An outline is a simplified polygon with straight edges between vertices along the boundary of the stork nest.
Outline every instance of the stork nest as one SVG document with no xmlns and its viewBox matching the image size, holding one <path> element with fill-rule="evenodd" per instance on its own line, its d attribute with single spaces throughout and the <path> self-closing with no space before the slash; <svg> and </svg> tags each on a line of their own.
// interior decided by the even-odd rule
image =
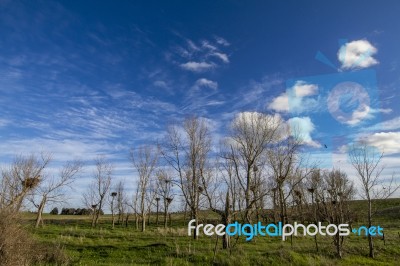
<svg viewBox="0 0 400 266">
<path fill-rule="evenodd" d="M 28 188 L 30 189 L 34 188 L 38 185 L 40 181 L 39 178 L 26 178 L 26 179 L 22 181 L 22 184 L 24 188 Z"/>
</svg>

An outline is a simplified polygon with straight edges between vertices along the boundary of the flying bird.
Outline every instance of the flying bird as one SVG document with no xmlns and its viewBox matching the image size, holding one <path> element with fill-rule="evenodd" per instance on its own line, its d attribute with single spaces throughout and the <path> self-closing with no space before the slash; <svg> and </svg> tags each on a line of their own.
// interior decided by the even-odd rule
<svg viewBox="0 0 400 266">
<path fill-rule="evenodd" d="M 323 147 L 328 148 L 326 144 L 323 145 L 325 146 Z"/>
</svg>

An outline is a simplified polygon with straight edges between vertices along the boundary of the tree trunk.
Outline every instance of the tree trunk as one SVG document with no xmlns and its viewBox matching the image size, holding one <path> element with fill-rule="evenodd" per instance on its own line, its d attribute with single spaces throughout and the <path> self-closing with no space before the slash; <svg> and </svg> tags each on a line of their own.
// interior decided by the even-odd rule
<svg viewBox="0 0 400 266">
<path fill-rule="evenodd" d="M 187 214 L 187 202 L 185 203 L 184 214 L 184 221 L 186 224 Z"/>
<path fill-rule="evenodd" d="M 35 228 L 38 228 L 40 224 L 41 222 L 43 227 L 43 224 L 42 215 L 45 205 L 47 199 L 44 195 L 40 203 L 38 208 L 36 221 Z"/>
<path fill-rule="evenodd" d="M 282 224 L 286 224 L 287 222 L 285 203 L 284 195 L 283 194 L 283 190 L 281 185 L 279 185 L 279 196 L 280 212 L 280 216 Z"/>
<path fill-rule="evenodd" d="M 156 226 L 158 226 L 159 218 L 159 197 L 158 200 L 156 198 Z"/>
<path fill-rule="evenodd" d="M 167 224 L 168 216 L 167 218 L 168 212 L 168 205 L 164 205 L 166 206 L 164 209 L 164 228 L 167 228 L 168 225 Z"/>
<path fill-rule="evenodd" d="M 135 222 L 136 230 L 139 230 L 139 218 L 138 214 L 135 213 Z"/>
<path fill-rule="evenodd" d="M 342 258 L 342 252 L 340 238 L 339 233 L 337 233 L 335 237 L 336 237 L 335 242 L 336 246 L 337 256 L 340 258 Z"/>
<path fill-rule="evenodd" d="M 230 206 L 229 195 L 229 191 L 228 191 L 226 196 L 225 209 L 224 215 L 222 216 L 223 224 L 226 226 L 230 223 L 231 219 L 230 215 L 230 211 L 229 206 Z M 223 236 L 223 240 L 222 245 L 223 249 L 229 249 L 230 247 L 230 237 L 228 234 L 224 234 Z"/>
<path fill-rule="evenodd" d="M 111 202 L 111 206 L 112 218 L 112 229 L 114 229 L 115 225 L 115 220 L 114 209 L 113 205 L 114 197 Z"/>
<path fill-rule="evenodd" d="M 368 227 L 369 229 L 372 225 L 372 203 L 370 198 L 368 198 Z M 369 257 L 374 258 L 374 246 L 372 236 L 368 233 L 369 251 Z"/>
<path fill-rule="evenodd" d="M 96 212 L 95 220 L 95 224 L 93 225 L 97 226 L 100 214 L 100 212 L 102 209 L 102 204 L 100 203 Z"/>
<path fill-rule="evenodd" d="M 196 227 L 194 228 L 197 228 L 198 224 L 198 216 L 197 209 L 195 208 L 193 209 L 192 210 L 192 219 L 195 219 L 195 225 Z M 193 238 L 196 240 L 198 239 L 197 230 L 194 230 Z"/>
<path fill-rule="evenodd" d="M 145 213 L 142 213 L 141 229 L 142 232 L 144 232 L 146 227 L 146 217 Z"/>
<path fill-rule="evenodd" d="M 97 210 L 98 209 L 94 208 L 92 214 L 92 222 L 91 226 L 94 228 L 96 224 L 95 219 L 96 221 L 96 214 Z"/>
<path fill-rule="evenodd" d="M 129 215 L 128 211 L 126 214 L 125 223 L 125 227 L 128 227 Z"/>
</svg>

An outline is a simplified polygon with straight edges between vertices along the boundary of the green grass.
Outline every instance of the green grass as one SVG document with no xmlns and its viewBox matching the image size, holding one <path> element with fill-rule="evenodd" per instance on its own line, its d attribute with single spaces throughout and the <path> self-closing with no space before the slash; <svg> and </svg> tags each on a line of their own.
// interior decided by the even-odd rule
<svg viewBox="0 0 400 266">
<path fill-rule="evenodd" d="M 57 216 L 45 215 L 45 228 L 33 229 L 32 214 L 25 214 L 25 220 L 28 228 L 36 238 L 45 243 L 60 244 L 71 259 L 73 265 L 219 265 L 400 265 L 400 216 L 393 216 L 391 212 L 383 211 L 400 205 L 400 199 L 393 199 L 376 203 L 380 211 L 374 219 L 385 229 L 386 246 L 378 236 L 374 241 L 376 248 L 376 259 L 368 259 L 368 243 L 366 238 L 352 235 L 346 238 L 343 259 L 336 259 L 331 237 L 318 236 L 320 251 L 316 252 L 313 237 L 293 237 L 293 245 L 288 241 L 282 242 L 280 238 L 266 237 L 256 237 L 253 241 L 247 242 L 242 238 L 232 240 L 234 247 L 229 250 L 223 250 L 219 238 L 215 256 L 214 256 L 216 237 L 208 237 L 203 235 L 196 241 L 187 235 L 187 224 L 179 213 L 173 216 L 173 227 L 168 230 L 155 226 L 153 220 L 145 232 L 140 232 L 135 229 L 132 221 L 128 228 L 119 225 L 112 229 L 109 215 L 101 218 L 99 227 L 94 229 L 90 227 L 90 217 L 70 216 Z M 364 202 L 355 201 L 351 205 L 361 216 Z M 218 216 L 208 217 L 210 213 L 204 212 L 208 219 L 214 219 Z"/>
</svg>

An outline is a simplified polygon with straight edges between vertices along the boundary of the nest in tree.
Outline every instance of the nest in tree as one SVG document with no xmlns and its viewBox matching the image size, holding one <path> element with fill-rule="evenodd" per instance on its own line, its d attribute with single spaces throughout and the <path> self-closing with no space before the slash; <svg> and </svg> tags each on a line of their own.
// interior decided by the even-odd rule
<svg viewBox="0 0 400 266">
<path fill-rule="evenodd" d="M 200 186 L 199 185 L 198 190 L 200 193 L 204 191 L 204 188 Z"/>
<path fill-rule="evenodd" d="M 309 191 L 307 192 L 314 193 L 315 189 L 313 188 L 308 188 L 307 190 Z"/>
<path fill-rule="evenodd" d="M 299 198 L 303 197 L 302 196 L 301 192 L 298 190 L 294 190 L 295 195 Z"/>
<path fill-rule="evenodd" d="M 167 197 L 166 200 L 169 205 L 173 200 L 173 198 Z"/>
<path fill-rule="evenodd" d="M 113 197 L 117 196 L 117 192 L 112 192 L 111 195 Z"/>
<path fill-rule="evenodd" d="M 39 175 L 38 177 L 32 178 L 26 178 L 26 179 L 22 181 L 22 184 L 24 188 L 28 188 L 31 189 L 35 187 L 39 184 L 40 180 L 39 179 Z"/>
<path fill-rule="evenodd" d="M 97 204 L 94 204 L 90 206 L 93 208 L 94 210 L 97 206 Z"/>
<path fill-rule="evenodd" d="M 161 199 L 158 197 L 156 197 L 155 200 L 158 201 Z"/>
<path fill-rule="evenodd" d="M 256 172 L 258 171 L 258 169 L 257 165 L 254 165 L 253 167 L 253 171 Z"/>
</svg>

